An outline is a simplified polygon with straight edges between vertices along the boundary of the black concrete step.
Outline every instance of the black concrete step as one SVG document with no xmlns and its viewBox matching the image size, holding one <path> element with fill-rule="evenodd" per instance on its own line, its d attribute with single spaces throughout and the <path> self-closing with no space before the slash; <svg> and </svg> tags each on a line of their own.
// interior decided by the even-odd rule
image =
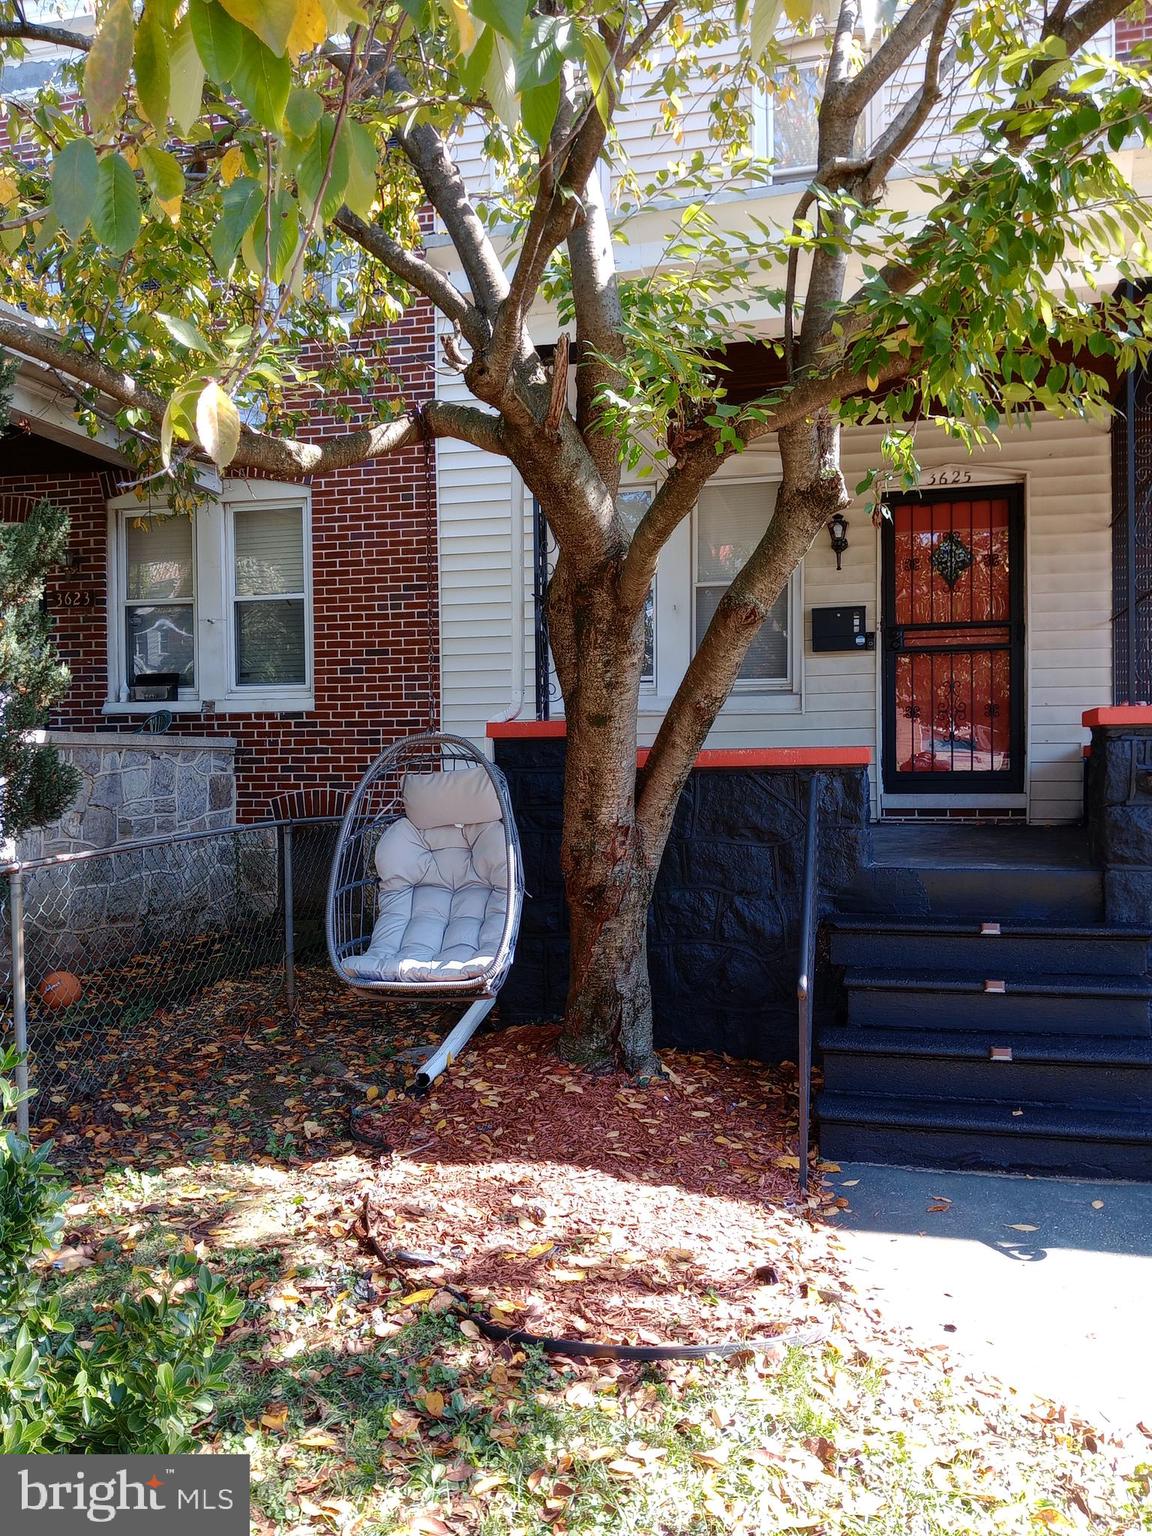
<svg viewBox="0 0 1152 1536">
<path fill-rule="evenodd" d="M 825 1091 L 818 1099 L 821 1156 L 835 1160 L 915 1166 L 1050 1172 L 1082 1177 L 1152 1178 L 1152 1110 L 1025 1103 L 1018 1105 L 975 1099 L 945 1099 L 890 1095 L 859 1095 Z"/>
<path fill-rule="evenodd" d="M 1026 1101 L 1082 1106 L 1089 1104 L 1123 1106 L 1152 1112 L 1152 1038 L 1135 1039 L 1077 1035 L 1040 1036 L 1008 1032 L 984 1037 L 971 1032 L 928 1029 L 909 1030 L 833 1027 L 821 1029 L 817 1040 L 823 1053 L 825 1090 L 850 1095 L 918 1095 L 930 1086 L 933 1097 L 1007 1102 L 1016 1109 Z M 1012 1060 L 993 1059 L 992 1048 L 1011 1050 Z"/>
<path fill-rule="evenodd" d="M 855 912 L 938 918 L 969 917 L 1088 924 L 1099 922 L 1103 915 L 1103 878 L 1098 868 L 1024 865 L 1004 867 L 973 863 L 935 867 L 877 864 L 860 869 L 851 886 L 840 895 L 838 906 Z"/>
<path fill-rule="evenodd" d="M 839 965 L 897 970 L 910 969 L 989 979 L 1025 976 L 1093 975 L 1142 976 L 1147 972 L 1150 934 L 1145 926 L 1058 925 L 1001 921 L 998 935 L 983 934 L 980 923 L 865 914 L 836 916 L 830 921 L 832 962 Z"/>
<path fill-rule="evenodd" d="M 878 1029 L 926 1028 L 973 1032 L 988 1039 L 1008 1031 L 1044 1034 L 1100 1035 L 1145 1038 L 1152 1036 L 1152 982 L 1147 977 L 1084 975 L 986 977 L 911 970 L 871 968 L 850 968 L 844 975 L 850 1025 Z M 1004 979 L 1004 993 L 986 993 L 985 979 Z M 991 959 L 997 952 L 983 951 Z"/>
</svg>

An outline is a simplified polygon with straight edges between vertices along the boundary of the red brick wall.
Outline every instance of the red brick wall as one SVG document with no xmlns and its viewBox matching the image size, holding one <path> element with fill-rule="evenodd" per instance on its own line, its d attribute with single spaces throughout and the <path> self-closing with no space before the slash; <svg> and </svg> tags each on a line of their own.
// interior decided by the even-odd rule
<svg viewBox="0 0 1152 1536">
<path fill-rule="evenodd" d="M 439 646 L 434 455 L 420 447 L 311 481 L 315 709 L 306 714 L 228 713 L 177 715 L 172 731 L 237 739 L 238 802 L 242 819 L 260 819 L 274 809 L 299 814 L 332 812 L 382 747 L 439 720 Z M 56 578 L 50 593 L 60 651 L 72 669 L 72 689 L 52 724 L 78 730 L 130 730 L 138 718 L 100 714 L 107 695 L 106 500 L 120 489 L 118 470 L 55 476 L 3 477 L 0 456 L 0 519 L 20 518 L 34 499 L 43 495 L 67 507 L 72 517 L 71 547 L 80 554 L 80 567 Z M 389 333 L 386 367 L 402 384 L 406 401 L 429 399 L 434 383 L 434 316 L 429 305 L 421 303 Z M 342 430 L 350 423 L 327 413 L 309 423 L 309 435 Z M 60 607 L 64 591 L 92 591 L 91 608 Z M 344 400 L 361 418 L 375 414 L 358 395 Z M 369 335 L 350 343 L 381 355 L 380 338 Z"/>
<path fill-rule="evenodd" d="M 1136 43 L 1152 39 L 1152 9 L 1146 9 L 1142 13 L 1135 7 L 1115 23 L 1117 55 L 1124 56 Z"/>
</svg>

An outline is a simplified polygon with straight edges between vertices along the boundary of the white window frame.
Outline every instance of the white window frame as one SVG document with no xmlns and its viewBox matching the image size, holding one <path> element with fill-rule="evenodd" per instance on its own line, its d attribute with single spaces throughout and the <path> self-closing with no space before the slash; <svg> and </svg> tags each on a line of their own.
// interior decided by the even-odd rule
<svg viewBox="0 0 1152 1536">
<path fill-rule="evenodd" d="M 167 502 L 142 503 L 132 493 L 109 500 L 107 528 L 108 608 L 108 696 L 103 708 L 104 715 L 147 714 L 163 708 L 179 714 L 236 713 L 297 713 L 314 711 L 314 610 L 311 497 L 309 488 L 295 483 L 237 479 L 224 481 L 221 491 L 200 503 L 193 514 L 194 601 L 196 689 L 182 689 L 177 700 L 166 703 L 134 703 L 129 696 L 124 615 L 126 595 L 126 543 L 123 530 L 127 519 L 168 514 Z M 235 680 L 233 524 L 234 509 L 255 504 L 300 508 L 304 550 L 305 684 L 240 686 Z"/>
<path fill-rule="evenodd" d="M 313 691 L 313 626 L 310 497 L 298 487 L 291 496 L 264 493 L 270 482 L 227 482 L 223 499 L 225 543 L 224 558 L 227 676 L 228 688 L 225 696 L 229 709 L 253 698 L 267 701 L 267 708 L 293 708 L 292 702 L 302 697 L 311 698 Z M 300 593 L 239 596 L 235 589 L 235 516 L 237 508 L 261 505 L 301 511 L 304 591 Z M 302 598 L 304 607 L 305 675 L 303 683 L 243 685 L 237 681 L 236 607 L 238 602 L 288 600 L 297 601 Z M 277 702 L 286 699 L 288 704 Z"/>
<path fill-rule="evenodd" d="M 800 578 L 802 561 L 789 578 L 787 586 L 788 602 L 788 673 L 783 679 L 737 678 L 733 686 L 733 695 L 790 695 L 799 693 L 803 650 L 803 614 Z M 700 584 L 727 589 L 728 584 L 717 582 L 701 583 L 698 579 L 699 540 L 698 535 L 699 504 L 693 507 L 689 521 L 691 525 L 689 620 L 689 652 L 694 655 L 696 647 L 696 595 Z M 768 474 L 726 477 L 709 481 L 702 491 L 746 485 L 780 486 L 778 476 Z"/>
<path fill-rule="evenodd" d="M 756 94 L 753 131 L 754 151 L 759 158 L 771 159 L 773 146 L 773 116 L 774 94 L 765 89 L 759 89 Z M 828 62 L 828 50 L 818 41 L 809 40 L 790 48 L 789 64 L 799 69 Z M 818 167 L 815 162 L 802 166 L 774 165 L 772 171 L 772 185 L 809 182 Z M 875 116 L 877 104 L 875 100 L 869 102 L 861 118 L 860 128 L 865 151 L 872 143 L 875 136 Z"/>
<path fill-rule="evenodd" d="M 114 702 L 133 712 L 151 712 L 158 708 L 199 710 L 201 693 L 200 653 L 199 564 L 197 545 L 199 531 L 195 517 L 191 519 L 192 595 L 195 687 L 180 687 L 177 700 L 162 704 L 131 703 L 126 628 L 127 609 L 134 602 L 128 596 L 127 565 L 127 526 L 129 522 L 172 515 L 166 502 L 156 505 L 142 503 L 134 497 L 120 497 L 109 503 L 108 530 L 108 613 L 109 693 L 105 713 Z"/>
</svg>

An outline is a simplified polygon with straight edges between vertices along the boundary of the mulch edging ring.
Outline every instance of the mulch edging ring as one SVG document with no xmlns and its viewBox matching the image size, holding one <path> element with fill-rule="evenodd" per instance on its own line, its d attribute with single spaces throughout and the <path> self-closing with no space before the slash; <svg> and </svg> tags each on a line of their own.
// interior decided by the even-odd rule
<svg viewBox="0 0 1152 1536">
<path fill-rule="evenodd" d="M 464 1293 L 447 1284 L 439 1286 L 467 1309 L 465 1317 L 490 1341 L 525 1347 L 537 1347 L 548 1353 L 575 1358 L 604 1359 L 650 1363 L 662 1361 L 686 1361 L 710 1358 L 728 1358 L 738 1355 L 819 1344 L 826 1340 L 831 1330 L 824 1325 L 754 1340 L 735 1340 L 693 1345 L 629 1345 L 547 1336 L 497 1324 L 473 1310 L 474 1302 Z M 376 1257 L 389 1268 L 438 1266 L 438 1260 L 402 1250 L 387 1251 L 372 1230 L 369 1193 L 365 1192 L 362 1219 L 364 1240 Z"/>
</svg>

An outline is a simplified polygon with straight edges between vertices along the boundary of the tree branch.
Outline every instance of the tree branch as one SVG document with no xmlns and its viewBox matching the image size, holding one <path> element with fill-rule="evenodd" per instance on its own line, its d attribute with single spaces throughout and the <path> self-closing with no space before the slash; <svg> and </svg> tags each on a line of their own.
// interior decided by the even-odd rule
<svg viewBox="0 0 1152 1536">
<path fill-rule="evenodd" d="M 944 40 L 952 12 L 950 7 L 940 18 L 930 38 L 925 61 L 924 77 L 920 87 L 909 99 L 880 136 L 872 150 L 872 165 L 858 186 L 862 202 L 869 203 L 879 194 L 889 172 L 904 152 L 915 140 L 944 94 L 943 83 L 954 71 L 959 51 L 955 45 L 942 57 Z"/>
<path fill-rule="evenodd" d="M 454 322 L 472 346 L 482 346 L 489 328 L 480 313 L 447 277 L 418 254 L 406 248 L 380 228 L 367 223 L 345 206 L 340 209 L 333 222 L 345 234 L 396 276 L 429 299 L 444 316 Z"/>
<path fill-rule="evenodd" d="M 956 6 L 956 0 L 915 0 L 884 41 L 853 77 L 845 82 L 836 94 L 836 108 L 859 115 L 934 29 L 942 12 L 950 15 Z"/>
<path fill-rule="evenodd" d="M 578 354 L 576 373 L 576 423 L 601 476 L 615 495 L 619 484 L 620 467 L 617 446 L 611 435 L 601 430 L 598 396 L 618 376 L 616 367 L 624 358 L 623 320 L 610 227 L 599 177 L 595 172 L 588 179 L 584 200 L 585 218 L 569 234 L 568 241 Z"/>
<path fill-rule="evenodd" d="M 18 39 L 74 49 L 85 52 L 89 51 L 92 41 L 90 37 L 61 27 L 17 21 L 0 21 L 0 39 L 7 38 Z"/>
<path fill-rule="evenodd" d="M 318 475 L 383 456 L 419 442 L 425 433 L 461 439 L 494 454 L 504 454 L 501 419 L 475 406 L 432 400 L 417 411 L 390 422 L 372 424 L 308 441 L 283 438 L 242 426 L 238 451 L 230 467 L 256 469 L 283 478 Z M 110 367 L 88 354 L 75 351 L 42 329 L 0 315 L 0 345 L 43 364 L 103 394 L 120 405 L 146 411 L 157 424 L 163 420 L 166 402 L 131 376 Z"/>
</svg>

